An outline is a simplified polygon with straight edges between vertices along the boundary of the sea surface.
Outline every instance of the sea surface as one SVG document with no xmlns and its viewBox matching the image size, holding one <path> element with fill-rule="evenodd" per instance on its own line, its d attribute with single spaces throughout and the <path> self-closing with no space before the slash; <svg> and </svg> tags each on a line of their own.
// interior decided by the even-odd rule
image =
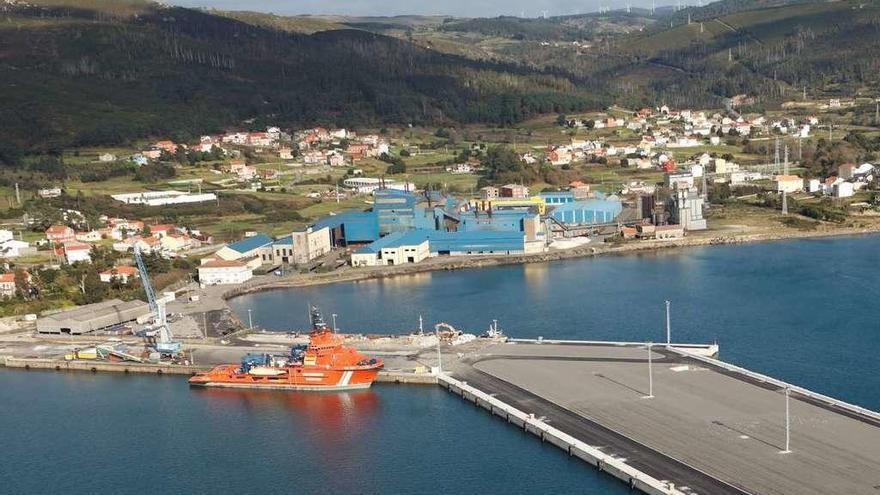
<svg viewBox="0 0 880 495">
<path fill-rule="evenodd" d="M 190 390 L 182 378 L 0 370 L 0 493 L 365 493 L 501 493 L 576 493 L 620 495 L 631 493 L 622 483 L 587 467 L 437 387 L 379 384 L 369 391 L 338 394 L 305 394 L 228 390 Z M 250 308 L 256 325 L 273 330 L 305 329 L 308 303 L 317 304 L 344 331 L 387 333 L 414 330 L 422 314 L 426 329 L 442 320 L 466 330 L 483 331 L 492 318 L 511 336 L 580 339 L 665 341 L 664 300 L 672 300 L 673 341 L 719 342 L 724 359 L 872 409 L 880 409 L 880 377 L 876 357 L 880 345 L 880 235 L 690 249 L 660 253 L 424 274 L 381 280 L 266 292 L 239 297 L 231 302 L 244 320 Z"/>
<path fill-rule="evenodd" d="M 670 300 L 673 342 L 719 342 L 722 359 L 875 410 L 880 410 L 880 235 L 811 239 L 686 249 L 634 255 L 614 256 L 456 271 L 442 271 L 384 279 L 263 292 L 235 298 L 230 303 L 246 322 L 249 308 L 256 326 L 274 330 L 307 329 L 309 302 L 321 307 L 329 324 L 332 312 L 337 314 L 337 326 L 344 331 L 384 334 L 410 331 L 418 327 L 418 316 L 423 315 L 426 330 L 442 320 L 468 332 L 483 333 L 493 318 L 510 337 L 665 342 L 665 300 Z"/>
</svg>

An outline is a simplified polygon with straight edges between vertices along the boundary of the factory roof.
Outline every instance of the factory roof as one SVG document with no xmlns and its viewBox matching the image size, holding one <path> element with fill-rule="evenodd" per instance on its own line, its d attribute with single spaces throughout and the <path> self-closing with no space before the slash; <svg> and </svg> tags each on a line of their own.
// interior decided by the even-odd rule
<svg viewBox="0 0 880 495">
<path fill-rule="evenodd" d="M 394 232 L 379 239 L 355 251 L 355 253 L 377 253 L 386 247 L 394 247 L 402 245 L 399 241 L 405 237 L 407 233 L 401 232 Z"/>
<path fill-rule="evenodd" d="M 128 310 L 143 309 L 145 315 L 149 313 L 149 306 L 144 302 L 139 300 L 135 300 L 124 302 L 118 299 L 112 299 L 103 302 L 81 306 L 77 307 L 73 309 L 52 314 L 44 317 L 45 320 L 66 321 L 73 321 L 82 322 L 96 319 L 113 314 L 117 314 Z"/>
<path fill-rule="evenodd" d="M 260 233 L 252 236 L 227 245 L 227 247 L 240 253 L 246 253 L 266 245 L 273 243 L 273 239 L 266 234 Z"/>
</svg>

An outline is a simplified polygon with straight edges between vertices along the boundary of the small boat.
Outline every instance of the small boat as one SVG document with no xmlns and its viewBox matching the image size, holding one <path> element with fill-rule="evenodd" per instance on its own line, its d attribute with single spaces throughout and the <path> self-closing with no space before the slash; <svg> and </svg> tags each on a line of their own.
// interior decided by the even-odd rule
<svg viewBox="0 0 880 495">
<path fill-rule="evenodd" d="M 312 306 L 311 311 L 312 328 L 308 345 L 293 346 L 288 355 L 273 355 L 266 353 L 248 353 L 242 359 L 240 364 L 219 365 L 206 372 L 195 375 L 188 381 L 192 386 L 317 391 L 332 391 L 365 389 L 370 387 L 383 364 L 381 359 L 366 357 L 353 348 L 345 345 L 343 337 L 332 330 L 324 321 L 319 310 Z"/>
</svg>

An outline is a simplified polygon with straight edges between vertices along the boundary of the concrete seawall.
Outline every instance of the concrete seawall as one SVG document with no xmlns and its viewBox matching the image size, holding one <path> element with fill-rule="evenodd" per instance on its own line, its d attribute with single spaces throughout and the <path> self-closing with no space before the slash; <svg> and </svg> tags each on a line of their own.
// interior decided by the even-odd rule
<svg viewBox="0 0 880 495">
<path fill-rule="evenodd" d="M 88 361 L 82 360 L 70 361 L 54 359 L 24 358 L 6 357 L 2 363 L 8 368 L 43 370 L 104 372 L 153 374 L 192 375 L 208 368 L 204 366 L 196 366 L 165 364 L 133 363 L 121 363 L 102 361 Z"/>
<path fill-rule="evenodd" d="M 8 356 L 0 356 L 0 365 L 10 368 L 32 370 L 43 370 L 97 372 L 154 374 L 159 375 L 167 374 L 191 376 L 199 372 L 209 370 L 211 365 L 184 365 L 117 362 L 82 360 L 69 361 L 57 359 L 41 358 L 19 358 Z M 399 370 L 381 371 L 375 381 L 379 383 L 409 384 L 422 385 L 435 385 L 439 382 L 435 375 Z"/>
<path fill-rule="evenodd" d="M 608 473 L 626 483 L 632 488 L 653 495 L 687 495 L 669 484 L 648 475 L 627 464 L 624 460 L 613 457 L 549 425 L 533 415 L 527 414 L 464 382 L 456 380 L 442 373 L 437 378 L 440 385 L 447 390 L 480 407 L 516 426 L 565 451 L 571 456 L 579 458 L 600 470 Z"/>
</svg>

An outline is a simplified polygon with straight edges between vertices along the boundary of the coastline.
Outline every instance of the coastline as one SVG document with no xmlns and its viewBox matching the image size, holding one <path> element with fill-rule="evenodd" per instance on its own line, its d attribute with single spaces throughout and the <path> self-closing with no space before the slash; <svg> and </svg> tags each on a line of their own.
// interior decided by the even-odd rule
<svg viewBox="0 0 880 495">
<path fill-rule="evenodd" d="M 257 276 L 250 282 L 223 292 L 221 298 L 227 300 L 240 296 L 264 291 L 388 278 L 438 271 L 448 271 L 521 264 L 540 263 L 563 260 L 613 255 L 623 255 L 665 252 L 684 248 L 757 243 L 762 242 L 879 234 L 880 224 L 867 227 L 838 227 L 824 230 L 798 231 L 789 229 L 751 233 L 738 233 L 714 231 L 702 232 L 686 238 L 671 240 L 631 241 L 623 243 L 605 243 L 589 244 L 570 249 L 541 253 L 506 256 L 485 256 L 432 258 L 417 264 L 363 268 L 348 268 L 335 272 L 323 273 L 295 274 L 281 278 L 273 275 Z"/>
</svg>

